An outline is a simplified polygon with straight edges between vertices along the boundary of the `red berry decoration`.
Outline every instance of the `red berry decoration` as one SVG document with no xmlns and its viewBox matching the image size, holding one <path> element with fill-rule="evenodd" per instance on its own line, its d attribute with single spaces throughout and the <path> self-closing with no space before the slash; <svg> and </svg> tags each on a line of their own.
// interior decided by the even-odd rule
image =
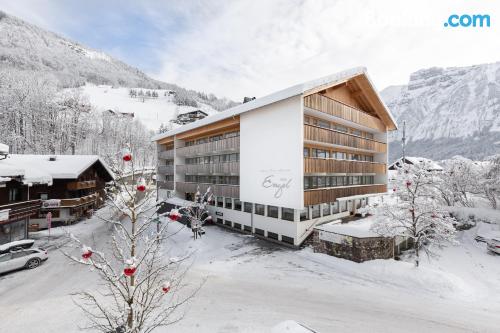
<svg viewBox="0 0 500 333">
<path fill-rule="evenodd" d="M 395 188 L 393 188 L 393 192 L 396 192 L 398 190 Z"/>
<path fill-rule="evenodd" d="M 177 210 L 172 209 L 170 213 L 169 214 L 169 218 L 174 221 L 178 221 L 179 220 L 181 216 L 178 212 Z"/>
<path fill-rule="evenodd" d="M 133 276 L 136 270 L 136 268 L 134 267 L 126 267 L 124 270 L 124 274 L 127 276 Z"/>
<path fill-rule="evenodd" d="M 437 218 L 437 216 L 434 212 L 431 216 L 433 218 Z"/>
<path fill-rule="evenodd" d="M 165 294 L 169 292 L 171 287 L 170 284 L 170 282 L 165 282 L 162 286 L 162 290 Z"/>
<path fill-rule="evenodd" d="M 127 148 L 123 150 L 123 157 L 122 157 L 124 161 L 128 162 L 132 160 L 132 156 L 129 149 Z"/>
<path fill-rule="evenodd" d="M 136 188 L 137 188 L 138 191 L 143 192 L 146 190 L 146 184 L 143 178 L 141 178 L 138 183 Z"/>
<path fill-rule="evenodd" d="M 89 259 L 92 255 L 93 254 L 92 250 L 88 247 L 84 246 L 82 250 L 83 250 L 82 253 L 82 258 L 86 260 Z"/>
<path fill-rule="evenodd" d="M 406 184 L 407 188 L 408 187 L 412 185 L 412 182 L 411 181 L 407 181 Z"/>
</svg>

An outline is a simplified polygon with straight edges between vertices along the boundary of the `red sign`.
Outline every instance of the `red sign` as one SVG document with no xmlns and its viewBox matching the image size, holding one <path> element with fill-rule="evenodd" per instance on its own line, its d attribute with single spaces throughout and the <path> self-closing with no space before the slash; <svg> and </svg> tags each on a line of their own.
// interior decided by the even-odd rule
<svg viewBox="0 0 500 333">
<path fill-rule="evenodd" d="M 46 216 L 46 218 L 48 229 L 51 229 L 52 215 L 51 211 L 50 213 L 49 211 Z"/>
</svg>

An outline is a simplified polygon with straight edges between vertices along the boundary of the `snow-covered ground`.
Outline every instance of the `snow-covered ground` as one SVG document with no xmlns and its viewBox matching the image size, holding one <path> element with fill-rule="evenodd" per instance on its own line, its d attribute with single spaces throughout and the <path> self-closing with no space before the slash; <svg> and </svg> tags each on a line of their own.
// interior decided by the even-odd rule
<svg viewBox="0 0 500 333">
<path fill-rule="evenodd" d="M 172 100 L 172 96 L 164 96 L 167 91 L 160 89 L 154 89 L 160 95 L 156 98 L 145 98 L 144 102 L 139 98 L 131 98 L 129 95 L 130 88 L 112 88 L 111 86 L 103 85 L 95 86 L 97 85 L 88 84 L 80 88 L 83 96 L 87 96 L 90 103 L 100 111 L 111 110 L 124 113 L 134 113 L 135 118 L 139 119 L 148 129 L 157 131 L 162 123 L 167 123 L 179 114 L 195 110 L 200 109 L 210 115 L 218 112 L 211 107 L 200 103 L 199 107 L 181 106 L 176 105 Z M 153 89 L 142 89 L 144 92 L 149 91 L 153 92 Z M 134 89 L 139 90 L 142 88 L 135 88 Z"/>
<path fill-rule="evenodd" d="M 293 250 L 213 226 L 206 227 L 206 235 L 195 241 L 190 230 L 184 229 L 170 239 L 173 251 L 169 256 L 181 255 L 188 251 L 195 251 L 194 263 L 186 281 L 195 284 L 206 278 L 206 283 L 191 304 L 184 320 L 172 327 L 161 329 L 157 332 L 295 332 L 300 328 L 295 322 L 320 332 L 497 332 L 500 325 L 500 256 L 487 254 L 484 243 L 475 243 L 474 238 L 477 231 L 487 232 L 500 230 L 500 225 L 480 223 L 476 228 L 458 233 L 459 245 L 444 249 L 439 259 L 425 260 L 418 269 L 410 263 L 390 260 L 378 260 L 359 264 L 321 254 L 315 254 L 310 249 Z M 69 262 L 61 253 L 54 249 L 50 253 L 50 258 L 41 267 L 0 276 L 0 332 L 76 332 L 78 325 L 84 325 L 82 313 L 73 303 L 70 294 L 84 289 L 97 287 L 96 275 L 87 268 Z M 106 244 L 110 229 L 102 222 L 94 218 L 70 227 L 71 232 L 93 246 Z M 53 229 L 51 245 L 62 245 L 64 241 L 62 229 Z M 46 243 L 46 232 L 36 233 L 37 243 Z M 172 222 L 171 232 L 184 226 L 176 222 Z"/>
</svg>

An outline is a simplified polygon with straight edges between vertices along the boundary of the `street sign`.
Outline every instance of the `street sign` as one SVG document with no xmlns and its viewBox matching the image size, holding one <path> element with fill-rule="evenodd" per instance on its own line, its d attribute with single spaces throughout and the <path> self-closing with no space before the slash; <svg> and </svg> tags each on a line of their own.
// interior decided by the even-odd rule
<svg viewBox="0 0 500 333">
<path fill-rule="evenodd" d="M 51 229 L 52 217 L 52 213 L 50 212 L 48 212 L 46 216 L 47 226 L 49 230 Z"/>
</svg>

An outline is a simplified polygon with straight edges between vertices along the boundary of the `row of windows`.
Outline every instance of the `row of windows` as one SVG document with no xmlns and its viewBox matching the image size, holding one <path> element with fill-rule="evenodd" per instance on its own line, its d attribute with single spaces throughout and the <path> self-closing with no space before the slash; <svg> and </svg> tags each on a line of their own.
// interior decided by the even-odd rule
<svg viewBox="0 0 500 333">
<path fill-rule="evenodd" d="M 185 158 L 185 164 L 189 165 L 198 164 L 224 163 L 227 162 L 235 162 L 239 161 L 239 153 L 234 153 L 230 154 L 224 154 L 220 155 L 208 156 L 189 158 Z"/>
<path fill-rule="evenodd" d="M 342 160 L 347 160 L 364 161 L 373 162 L 375 158 L 371 155 L 358 154 L 341 152 L 332 150 L 311 148 L 305 147 L 303 153 L 304 157 L 322 158 L 329 159 L 327 158 Z"/>
<path fill-rule="evenodd" d="M 252 230 L 252 227 L 247 225 L 243 225 L 239 223 L 233 222 L 229 220 L 225 220 L 220 218 L 216 218 L 216 223 L 219 224 L 234 228 L 235 229 L 241 231 L 250 232 L 251 234 Z M 283 235 L 282 234 L 281 240 L 282 242 L 287 243 L 294 245 L 294 238 Z M 279 237 L 277 233 L 275 233 L 268 231 L 267 233 L 267 237 L 272 239 L 279 240 Z M 258 228 L 254 228 L 254 233 L 261 236 L 265 236 L 265 230 Z"/>
<path fill-rule="evenodd" d="M 204 184 L 212 184 L 233 185 L 239 185 L 239 176 L 221 176 L 199 175 L 185 175 L 185 182 L 197 183 Z"/>
<path fill-rule="evenodd" d="M 324 120 L 316 118 L 306 116 L 304 119 L 304 123 L 307 124 L 329 129 L 335 130 L 340 132 L 347 133 L 361 137 L 369 139 L 374 139 L 373 133 L 371 133 L 348 127 L 331 122 Z"/>
<path fill-rule="evenodd" d="M 186 141 L 185 146 L 191 146 L 204 143 L 222 140 L 223 139 L 234 137 L 238 137 L 240 133 L 239 131 L 234 131 L 226 133 L 210 136 L 202 138 L 196 140 Z"/>
<path fill-rule="evenodd" d="M 275 206 L 267 206 L 267 213 L 266 215 L 265 205 L 259 204 L 255 204 L 247 202 L 243 202 L 238 199 L 234 199 L 226 197 L 216 197 L 214 205 L 218 207 L 251 213 L 254 212 L 255 214 L 274 218 L 278 218 L 278 213 L 281 208 L 281 217 L 283 220 L 294 221 L 294 210 L 290 208 L 279 207 Z"/>
<path fill-rule="evenodd" d="M 374 176 L 304 176 L 304 189 L 324 188 L 333 187 L 343 186 L 360 185 L 374 184 Z"/>
</svg>

